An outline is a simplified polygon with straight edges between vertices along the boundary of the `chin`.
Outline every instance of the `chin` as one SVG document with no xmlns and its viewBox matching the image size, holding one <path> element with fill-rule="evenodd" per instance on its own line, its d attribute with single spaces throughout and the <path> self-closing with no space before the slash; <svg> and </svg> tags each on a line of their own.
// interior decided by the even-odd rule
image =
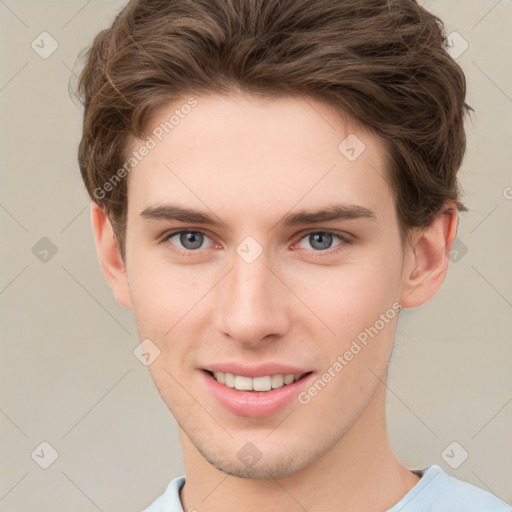
<svg viewBox="0 0 512 512">
<path fill-rule="evenodd" d="M 265 479 L 286 477 L 301 471 L 313 463 L 321 454 L 321 450 L 310 450 L 305 453 L 302 443 L 295 448 L 291 447 L 286 448 L 281 445 L 279 450 L 273 447 L 266 448 L 269 452 L 261 452 L 251 443 L 246 443 L 242 449 L 233 452 L 233 442 L 230 446 L 214 449 L 195 446 L 201 454 L 213 467 L 222 472 L 235 477 L 247 479 Z M 250 454 L 254 455 L 253 460 L 244 461 L 244 454 Z M 230 453 L 218 453 L 224 449 Z"/>
</svg>

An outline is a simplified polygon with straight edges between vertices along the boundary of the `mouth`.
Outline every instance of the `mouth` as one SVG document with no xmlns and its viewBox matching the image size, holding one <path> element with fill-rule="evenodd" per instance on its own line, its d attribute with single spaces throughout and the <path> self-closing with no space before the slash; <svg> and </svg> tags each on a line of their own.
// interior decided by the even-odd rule
<svg viewBox="0 0 512 512">
<path fill-rule="evenodd" d="M 222 407 L 236 416 L 256 418 L 269 417 L 290 405 L 300 392 L 309 385 L 315 377 L 313 370 L 305 373 L 283 374 L 274 373 L 263 376 L 258 370 L 259 375 L 255 377 L 213 370 L 204 369 L 200 372 L 203 376 L 206 390 Z M 273 372 L 270 368 L 266 371 Z"/>
<path fill-rule="evenodd" d="M 239 391 L 252 392 L 258 392 L 263 393 L 288 386 L 297 382 L 311 374 L 312 371 L 304 373 L 292 374 L 277 374 L 254 377 L 233 374 L 228 372 L 203 370 L 205 372 L 218 383 L 225 386 Z"/>
</svg>

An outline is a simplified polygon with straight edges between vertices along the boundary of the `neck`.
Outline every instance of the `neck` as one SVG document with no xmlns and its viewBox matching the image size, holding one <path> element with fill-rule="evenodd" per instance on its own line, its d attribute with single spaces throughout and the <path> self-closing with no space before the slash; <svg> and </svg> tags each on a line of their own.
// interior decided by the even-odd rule
<svg viewBox="0 0 512 512">
<path fill-rule="evenodd" d="M 185 462 L 186 482 L 182 489 L 180 497 L 184 511 L 197 510 L 204 512 L 266 511 L 277 510 L 316 512 L 335 509 L 342 512 L 358 512 L 362 510 L 380 512 L 386 511 L 403 498 L 420 479 L 400 464 L 390 448 L 387 436 L 385 413 L 385 384 L 377 389 L 368 407 L 342 438 L 312 464 L 300 471 L 285 477 L 259 480 L 239 478 L 225 474 L 206 461 L 180 428 L 180 434 Z"/>
</svg>

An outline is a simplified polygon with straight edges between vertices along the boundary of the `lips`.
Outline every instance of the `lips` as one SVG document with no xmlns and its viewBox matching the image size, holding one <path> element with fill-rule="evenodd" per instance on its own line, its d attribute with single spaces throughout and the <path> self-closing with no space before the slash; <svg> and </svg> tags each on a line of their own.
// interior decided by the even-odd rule
<svg viewBox="0 0 512 512">
<path fill-rule="evenodd" d="M 233 414 L 244 417 L 261 418 L 273 415 L 291 403 L 297 395 L 307 387 L 313 379 L 315 374 L 313 371 L 281 365 L 265 365 L 258 367 L 249 367 L 237 364 L 219 365 L 210 366 L 200 372 L 207 390 L 218 403 Z M 258 388 L 268 388 L 269 381 L 271 389 L 265 391 Z M 224 375 L 224 383 L 219 382 Z M 226 374 L 229 382 L 226 386 Z M 277 387 L 272 387 L 272 380 Z M 289 383 L 285 384 L 286 376 Z M 232 371 L 223 371 L 219 368 Z M 282 379 L 283 385 L 279 386 Z M 229 384 L 233 384 L 232 388 Z"/>
</svg>

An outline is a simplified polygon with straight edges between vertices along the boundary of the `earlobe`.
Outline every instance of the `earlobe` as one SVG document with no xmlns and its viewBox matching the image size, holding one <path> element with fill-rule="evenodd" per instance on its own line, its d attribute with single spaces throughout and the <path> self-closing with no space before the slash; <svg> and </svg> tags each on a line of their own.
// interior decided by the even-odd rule
<svg viewBox="0 0 512 512">
<path fill-rule="evenodd" d="M 121 256 L 120 250 L 109 219 L 105 212 L 95 203 L 91 201 L 91 220 L 98 258 L 104 276 L 111 288 L 118 303 L 130 310 L 134 309 L 131 297 L 125 264 Z"/>
<path fill-rule="evenodd" d="M 457 234 L 458 220 L 458 211 L 454 204 L 449 201 L 428 227 L 417 231 L 414 235 L 412 244 L 406 251 L 400 303 L 404 308 L 417 307 L 429 301 L 437 293 L 443 282 L 447 271 L 451 246 Z"/>
</svg>

